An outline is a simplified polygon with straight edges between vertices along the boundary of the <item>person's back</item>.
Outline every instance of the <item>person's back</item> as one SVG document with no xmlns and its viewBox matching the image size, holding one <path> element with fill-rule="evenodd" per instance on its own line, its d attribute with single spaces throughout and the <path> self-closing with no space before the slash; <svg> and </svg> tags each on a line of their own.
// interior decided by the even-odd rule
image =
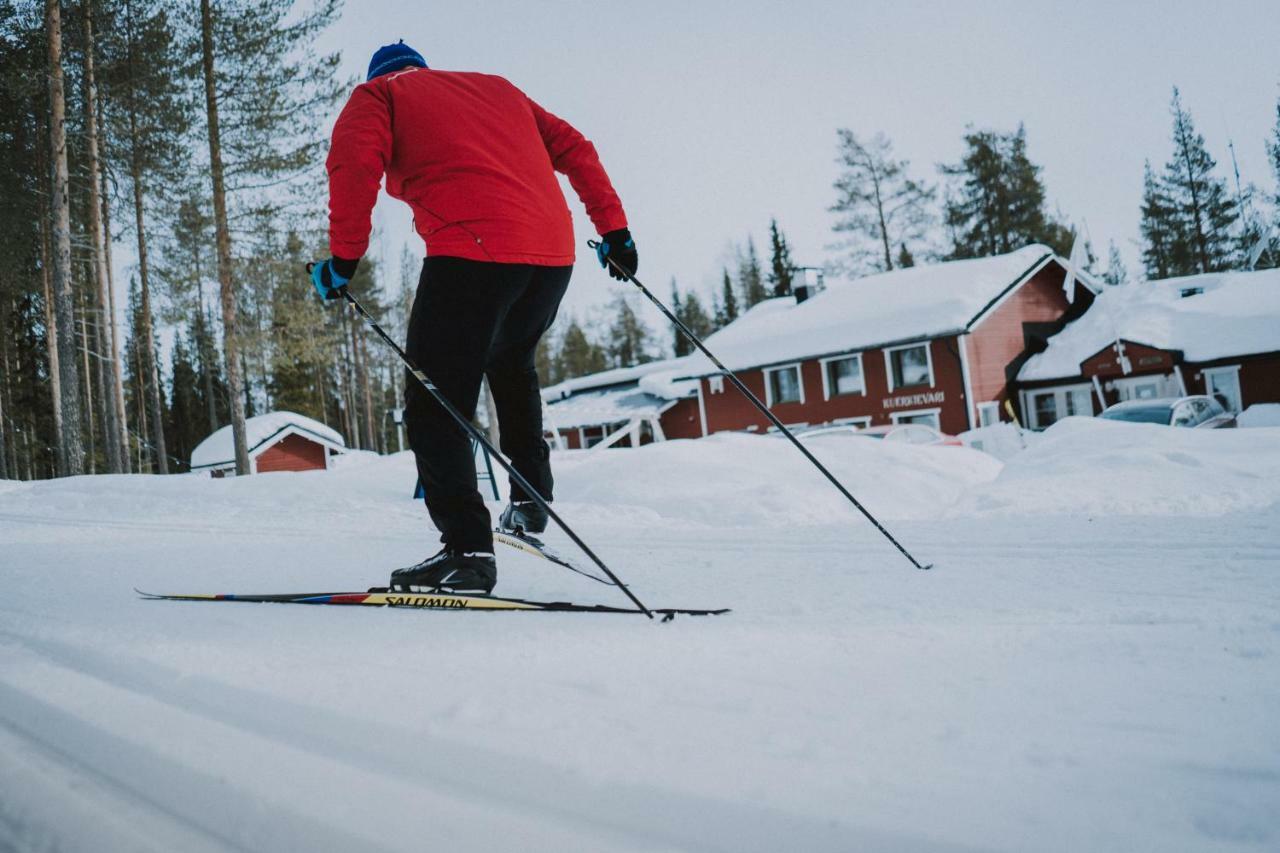
<svg viewBox="0 0 1280 853">
<path fill-rule="evenodd" d="M 335 125 L 328 161 L 331 259 L 313 266 L 313 284 L 324 299 L 337 298 L 367 249 L 373 208 L 384 173 L 388 194 L 409 204 L 428 251 L 408 325 L 406 353 L 464 418 L 473 417 L 483 376 L 487 378 L 498 413 L 502 452 L 537 494 L 529 494 L 513 479 L 504 526 L 537 533 L 547 521 L 540 501 L 551 501 L 553 484 L 534 357 L 538 341 L 554 320 L 575 259 L 572 221 L 554 172 L 565 172 L 602 238 L 598 255 L 633 273 L 638 263 L 623 209 L 592 144 L 569 124 L 541 108 L 505 79 L 488 74 L 429 70 L 421 56 L 402 43 L 381 48 L 371 62 L 367 81 L 355 89 Z M 421 563 L 393 573 L 391 583 L 397 588 L 489 593 L 496 581 L 491 520 L 477 488 L 469 438 L 412 373 L 406 375 L 405 419 L 429 513 L 441 533 L 444 550 Z"/>
<path fill-rule="evenodd" d="M 429 254 L 503 263 L 526 263 L 551 266 L 573 264 L 575 254 L 571 218 L 554 171 L 567 171 L 600 234 L 626 227 L 625 214 L 591 143 L 565 122 L 540 107 L 504 78 L 479 73 L 410 68 L 375 78 L 357 88 L 336 124 L 328 162 L 331 179 L 331 223 L 336 257 L 358 257 L 367 247 L 368 222 L 362 205 L 348 203 L 368 188 L 369 169 L 385 170 L 387 194 L 409 203 Z"/>
</svg>

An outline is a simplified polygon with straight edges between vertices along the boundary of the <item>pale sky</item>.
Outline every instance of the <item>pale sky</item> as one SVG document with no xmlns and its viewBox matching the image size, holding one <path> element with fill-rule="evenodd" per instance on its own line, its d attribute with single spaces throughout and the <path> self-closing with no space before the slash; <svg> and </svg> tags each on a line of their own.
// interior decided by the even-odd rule
<svg viewBox="0 0 1280 853">
<path fill-rule="evenodd" d="M 594 141 L 622 199 L 640 252 L 640 278 L 666 298 L 671 276 L 710 297 L 729 243 L 752 234 L 765 254 L 769 216 L 777 216 L 801 264 L 819 265 L 831 259 L 835 129 L 846 126 L 865 137 L 883 130 L 917 175 L 937 183 L 936 164 L 958 160 L 966 125 L 1009 130 L 1025 122 L 1031 158 L 1043 167 L 1050 205 L 1087 228 L 1099 254 L 1113 238 L 1135 273 L 1143 158 L 1161 166 L 1170 154 L 1169 96 L 1176 84 L 1226 178 L 1231 175 L 1227 139 L 1234 140 L 1242 178 L 1273 192 L 1263 144 L 1275 123 L 1280 83 L 1280 2 L 1267 2 L 895 2 L 647 2 L 492 0 L 408 3 L 388 0 L 348 0 L 342 20 L 318 47 L 344 51 L 344 71 L 362 76 L 374 49 L 402 38 L 421 52 L 432 67 L 503 74 L 547 108 L 570 121 Z M 599 270 L 584 241 L 595 235 L 581 205 L 568 191 L 579 239 L 579 265 L 565 306 L 578 312 L 606 300 L 618 287 Z M 405 206 L 384 197 L 376 214 L 385 236 L 379 251 L 393 267 L 405 240 L 422 252 Z"/>
</svg>

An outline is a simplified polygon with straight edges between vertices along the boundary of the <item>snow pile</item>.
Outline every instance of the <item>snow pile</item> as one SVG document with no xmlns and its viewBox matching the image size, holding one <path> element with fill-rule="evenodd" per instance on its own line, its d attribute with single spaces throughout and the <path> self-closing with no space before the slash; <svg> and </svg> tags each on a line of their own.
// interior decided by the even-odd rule
<svg viewBox="0 0 1280 853">
<path fill-rule="evenodd" d="M 1021 452 L 1031 443 L 1038 439 L 1039 434 L 1033 431 L 1023 429 L 1012 423 L 1003 422 L 985 427 L 981 427 L 963 432 L 957 436 L 966 446 L 986 453 L 1004 461 Z"/>
<path fill-rule="evenodd" d="M 1280 404 L 1268 403 L 1264 404 L 1255 404 L 1249 407 L 1237 416 L 1237 422 L 1239 427 L 1280 427 Z"/>
<path fill-rule="evenodd" d="M 1186 361 L 1199 362 L 1238 355 L 1280 350 L 1280 268 L 1265 271 L 1217 273 L 1105 288 L 1088 312 L 1051 339 L 1047 349 L 1029 359 L 1018 374 L 1022 381 L 1053 379 L 1080 375 L 1080 364 L 1119 338 L 1165 350 L 1181 350 Z"/>
<path fill-rule="evenodd" d="M 565 455 L 556 459 L 557 496 L 573 505 L 575 517 L 622 514 L 640 523 L 655 521 L 683 526 L 790 528 L 849 522 L 851 510 L 847 501 L 783 437 L 724 433 L 703 439 L 672 441 L 646 446 L 638 450 Z M 804 444 L 875 514 L 894 519 L 935 517 L 971 489 L 994 479 L 1001 464 L 989 455 L 965 448 L 908 445 L 837 433 L 809 438 Z"/>
<path fill-rule="evenodd" d="M 856 350 L 905 339 L 922 339 L 963 330 L 995 299 L 1053 257 L 1051 248 L 1036 244 L 1002 256 L 926 265 L 868 276 L 850 281 L 832 281 L 827 288 L 799 305 L 793 297 L 781 297 L 760 302 L 732 324 L 709 337 L 706 344 L 732 371 L 835 352 Z M 703 355 L 690 355 L 686 375 L 705 375 L 718 371 Z"/>
<path fill-rule="evenodd" d="M 1024 452 L 1011 458 L 994 482 L 974 492 L 952 510 L 951 515 L 1168 515 L 1217 516 L 1280 504 L 1280 430 L 1197 430 L 1074 417 L 1057 422 Z"/>
<path fill-rule="evenodd" d="M 338 447 L 345 447 L 345 442 L 341 434 L 322 423 L 311 418 L 290 411 L 278 411 L 245 419 L 246 443 L 250 453 L 265 441 L 284 430 L 292 428 L 303 434 L 329 443 Z M 196 446 L 192 453 L 190 463 L 193 468 L 204 467 L 234 462 L 234 447 L 232 427 L 228 425 L 217 430 Z"/>
</svg>

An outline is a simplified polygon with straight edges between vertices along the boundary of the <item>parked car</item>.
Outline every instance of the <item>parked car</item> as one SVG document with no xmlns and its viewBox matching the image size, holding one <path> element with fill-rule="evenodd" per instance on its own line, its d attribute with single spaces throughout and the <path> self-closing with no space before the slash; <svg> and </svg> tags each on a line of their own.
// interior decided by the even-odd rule
<svg viewBox="0 0 1280 853">
<path fill-rule="evenodd" d="M 841 433 L 851 434 L 867 438 L 921 445 L 963 446 L 962 442 L 954 436 L 942 433 L 936 429 L 925 424 L 897 424 L 861 428 L 851 425 L 838 425 L 816 428 L 804 432 L 802 437 Z"/>
<path fill-rule="evenodd" d="M 1103 411 L 1100 416 L 1105 419 L 1130 422 L 1150 423 L 1187 428 L 1235 428 L 1237 424 L 1235 416 L 1229 412 L 1217 401 L 1210 396 L 1194 395 L 1185 397 L 1132 400 L 1116 404 Z"/>
</svg>

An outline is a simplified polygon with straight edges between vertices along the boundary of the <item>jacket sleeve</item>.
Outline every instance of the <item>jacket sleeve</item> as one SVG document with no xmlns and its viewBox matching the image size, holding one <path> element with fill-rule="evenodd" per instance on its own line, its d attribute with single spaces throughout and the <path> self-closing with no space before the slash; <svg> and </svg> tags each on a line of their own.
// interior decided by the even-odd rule
<svg viewBox="0 0 1280 853">
<path fill-rule="evenodd" d="M 538 128 L 555 170 L 566 175 L 571 185 L 581 200 L 598 233 L 603 234 L 628 226 L 621 202 L 602 165 L 594 145 L 569 123 L 542 108 L 535 101 L 529 100 Z"/>
<path fill-rule="evenodd" d="M 326 163 L 329 181 L 330 250 L 335 257 L 354 259 L 362 257 L 367 249 L 371 227 L 371 215 L 392 148 L 390 108 L 385 91 L 376 86 L 360 85 L 352 94 L 336 122 Z"/>
</svg>

